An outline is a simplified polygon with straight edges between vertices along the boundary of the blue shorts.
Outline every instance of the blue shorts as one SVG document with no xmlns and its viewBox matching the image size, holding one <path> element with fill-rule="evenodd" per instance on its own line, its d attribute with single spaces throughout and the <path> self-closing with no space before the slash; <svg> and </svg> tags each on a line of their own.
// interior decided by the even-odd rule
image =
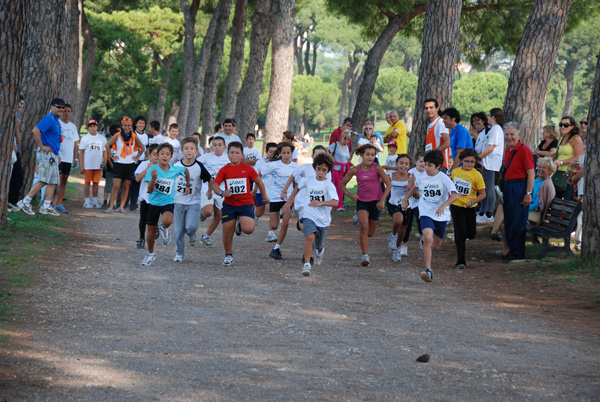
<svg viewBox="0 0 600 402">
<path fill-rule="evenodd" d="M 258 207 L 260 207 L 264 205 L 262 201 L 262 194 L 260 193 L 256 193 L 255 196 L 255 205 Z"/>
<path fill-rule="evenodd" d="M 437 221 L 427 216 L 421 216 L 420 219 L 421 230 L 428 228 L 432 229 L 435 235 L 442 239 L 444 238 L 445 233 L 447 225 L 447 221 Z"/>
<path fill-rule="evenodd" d="M 356 203 L 356 212 L 357 212 L 361 210 L 365 210 L 368 212 L 369 216 L 369 220 L 373 220 L 377 221 L 379 220 L 380 212 L 377 206 L 378 201 L 370 201 L 366 202 L 358 200 Z"/>
<path fill-rule="evenodd" d="M 254 219 L 255 215 L 254 214 L 254 209 L 252 204 L 247 204 L 239 206 L 234 206 L 227 203 L 223 201 L 222 216 L 222 222 L 223 224 L 231 220 L 235 220 L 239 217 L 244 216 Z"/>
</svg>

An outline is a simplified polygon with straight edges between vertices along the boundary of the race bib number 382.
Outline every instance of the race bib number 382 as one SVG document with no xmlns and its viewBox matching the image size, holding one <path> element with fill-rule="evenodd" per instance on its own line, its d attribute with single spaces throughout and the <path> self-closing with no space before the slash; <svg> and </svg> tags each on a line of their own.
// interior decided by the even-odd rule
<svg viewBox="0 0 600 402">
<path fill-rule="evenodd" d="M 231 193 L 233 195 L 239 194 L 243 194 L 247 193 L 248 188 L 247 183 L 247 179 L 245 178 L 237 178 L 235 179 L 227 179 L 226 182 L 227 188 Z"/>
<path fill-rule="evenodd" d="M 154 189 L 157 191 L 164 194 L 171 194 L 173 189 L 174 182 L 175 181 L 171 179 L 157 178 L 156 177 Z"/>
</svg>

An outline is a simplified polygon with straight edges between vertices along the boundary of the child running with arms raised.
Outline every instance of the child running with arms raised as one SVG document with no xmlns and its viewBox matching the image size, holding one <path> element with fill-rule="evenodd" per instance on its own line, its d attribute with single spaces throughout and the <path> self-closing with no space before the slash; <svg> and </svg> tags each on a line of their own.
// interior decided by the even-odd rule
<svg viewBox="0 0 600 402">
<path fill-rule="evenodd" d="M 356 154 L 362 157 L 362 162 L 357 166 L 351 168 L 341 181 L 340 186 L 342 193 L 348 196 L 356 202 L 356 210 L 360 226 L 360 243 L 362 254 L 361 266 L 367 266 L 371 263 L 368 253 L 368 238 L 373 236 L 376 229 L 379 218 L 380 212 L 384 207 L 386 198 L 390 192 L 391 186 L 390 177 L 387 175 L 382 167 L 374 162 L 376 156 L 377 148 L 371 144 L 365 144 L 356 150 Z M 351 194 L 347 189 L 346 185 L 354 175 L 356 176 L 357 184 L 357 194 Z M 380 184 L 380 178 L 385 185 L 385 190 L 383 193 Z"/>
<path fill-rule="evenodd" d="M 423 234 L 423 256 L 425 268 L 420 277 L 427 282 L 432 282 L 433 274 L 431 269 L 432 249 L 438 250 L 441 245 L 450 216 L 449 205 L 456 201 L 458 197 L 454 184 L 445 173 L 439 171 L 444 162 L 444 156 L 440 150 L 433 150 L 426 153 L 424 157 L 426 175 L 419 177 L 401 204 L 403 209 L 408 208 L 408 199 L 418 191 L 420 195 L 419 206 L 420 221 Z"/>
<path fill-rule="evenodd" d="M 403 209 L 401 204 L 409 191 L 409 183 L 410 175 L 408 171 L 410 167 L 411 160 L 408 154 L 397 155 L 396 162 L 396 171 L 390 170 L 391 184 L 391 189 L 390 196 L 387 207 L 389 213 L 393 220 L 392 231 L 392 235 L 388 246 L 393 252 L 393 261 L 401 261 L 402 257 L 401 250 L 408 222 L 407 209 Z"/>
<path fill-rule="evenodd" d="M 147 237 L 148 251 L 141 264 L 143 266 L 149 266 L 155 259 L 154 249 L 155 237 L 159 217 L 162 213 L 162 224 L 160 228 L 162 242 L 165 246 L 169 243 L 170 239 L 168 228 L 173 222 L 174 199 L 176 188 L 176 180 L 179 175 L 185 175 L 186 180 L 185 185 L 184 195 L 189 195 L 191 186 L 189 173 L 186 167 L 176 167 L 169 164 L 173 154 L 173 149 L 171 145 L 167 143 L 163 143 L 158 148 L 158 156 L 159 164 L 155 165 L 148 169 L 144 180 L 148 182 L 149 204 L 147 226 L 148 235 Z"/>
<path fill-rule="evenodd" d="M 324 243 L 328 228 L 331 222 L 331 209 L 337 205 L 337 190 L 331 181 L 327 177 L 334 165 L 333 160 L 323 151 L 315 156 L 312 166 L 315 172 L 315 176 L 304 176 L 294 190 L 282 209 L 284 213 L 290 210 L 292 204 L 296 199 L 296 204 L 301 203 L 302 207 L 299 218 L 303 226 L 303 231 L 306 237 L 304 248 L 302 276 L 309 276 L 311 272 L 311 257 L 314 247 L 315 251 L 315 262 L 318 266 L 322 262 L 324 251 Z M 299 197 L 305 198 L 300 201 Z"/>
<path fill-rule="evenodd" d="M 242 163 L 244 147 L 241 143 L 234 141 L 228 145 L 228 156 L 231 162 L 227 165 L 220 169 L 212 185 L 212 190 L 223 198 L 222 218 L 223 232 L 223 240 L 225 255 L 223 266 L 231 266 L 233 262 L 233 231 L 238 235 L 242 233 L 251 234 L 255 228 L 252 193 L 252 182 L 256 183 L 262 194 L 267 194 L 262 181 L 252 166 Z M 263 197 L 264 202 L 269 202 L 269 198 Z"/>
</svg>

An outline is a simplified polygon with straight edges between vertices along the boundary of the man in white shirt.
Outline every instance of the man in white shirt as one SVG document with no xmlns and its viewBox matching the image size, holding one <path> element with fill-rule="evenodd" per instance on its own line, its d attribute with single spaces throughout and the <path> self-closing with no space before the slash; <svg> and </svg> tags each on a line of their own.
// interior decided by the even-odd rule
<svg viewBox="0 0 600 402">
<path fill-rule="evenodd" d="M 69 213 L 62 204 L 66 189 L 68 178 L 70 174 L 73 163 L 77 166 L 78 158 L 79 132 L 74 123 L 70 122 L 72 114 L 72 108 L 70 104 L 66 104 L 60 119 L 60 123 L 62 131 L 62 141 L 59 154 L 60 158 L 59 171 L 60 182 L 58 191 L 52 203 L 55 210 L 67 214 Z"/>
<path fill-rule="evenodd" d="M 214 138 L 220 137 L 225 140 L 225 149 L 227 149 L 229 143 L 236 141 L 242 143 L 241 139 L 238 135 L 234 134 L 234 129 L 235 121 L 230 118 L 226 118 L 223 123 L 223 132 L 215 134 Z"/>
</svg>

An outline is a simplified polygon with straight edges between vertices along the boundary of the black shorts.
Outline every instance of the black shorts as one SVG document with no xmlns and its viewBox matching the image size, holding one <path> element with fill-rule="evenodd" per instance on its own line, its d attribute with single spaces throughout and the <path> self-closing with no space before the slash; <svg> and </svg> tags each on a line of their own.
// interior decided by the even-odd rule
<svg viewBox="0 0 600 402">
<path fill-rule="evenodd" d="M 174 208 L 174 204 L 170 204 L 163 206 L 157 206 L 149 204 L 148 209 L 147 226 L 157 226 L 160 215 L 166 213 L 164 212 L 169 212 L 173 213 Z"/>
<path fill-rule="evenodd" d="M 284 206 L 285 202 L 283 201 L 281 202 L 270 202 L 269 205 L 269 210 L 271 213 L 274 212 L 280 212 L 281 208 Z"/>
<path fill-rule="evenodd" d="M 391 217 L 393 217 L 395 213 L 401 213 L 403 217 L 402 225 L 406 225 L 408 221 L 408 216 L 407 211 L 405 211 L 399 204 L 398 206 L 388 203 L 387 204 L 387 210 Z"/>
<path fill-rule="evenodd" d="M 59 165 L 59 174 L 61 175 L 65 175 L 69 176 L 71 171 L 72 165 L 72 163 L 65 162 L 61 162 Z"/>
<path fill-rule="evenodd" d="M 113 165 L 113 178 L 124 180 L 132 180 L 136 167 L 136 163 L 124 164 L 115 162 Z"/>
<path fill-rule="evenodd" d="M 366 202 L 358 200 L 356 203 L 356 211 L 365 210 L 369 213 L 369 220 L 373 220 L 377 221 L 379 220 L 380 212 L 377 206 L 378 201 L 377 200 L 373 201 L 370 201 Z"/>
<path fill-rule="evenodd" d="M 229 221 L 237 219 L 238 217 L 245 216 L 254 219 L 255 215 L 254 214 L 254 209 L 252 204 L 247 204 L 239 206 L 234 206 L 227 203 L 223 201 L 222 214 L 222 222 L 223 224 Z"/>
</svg>

